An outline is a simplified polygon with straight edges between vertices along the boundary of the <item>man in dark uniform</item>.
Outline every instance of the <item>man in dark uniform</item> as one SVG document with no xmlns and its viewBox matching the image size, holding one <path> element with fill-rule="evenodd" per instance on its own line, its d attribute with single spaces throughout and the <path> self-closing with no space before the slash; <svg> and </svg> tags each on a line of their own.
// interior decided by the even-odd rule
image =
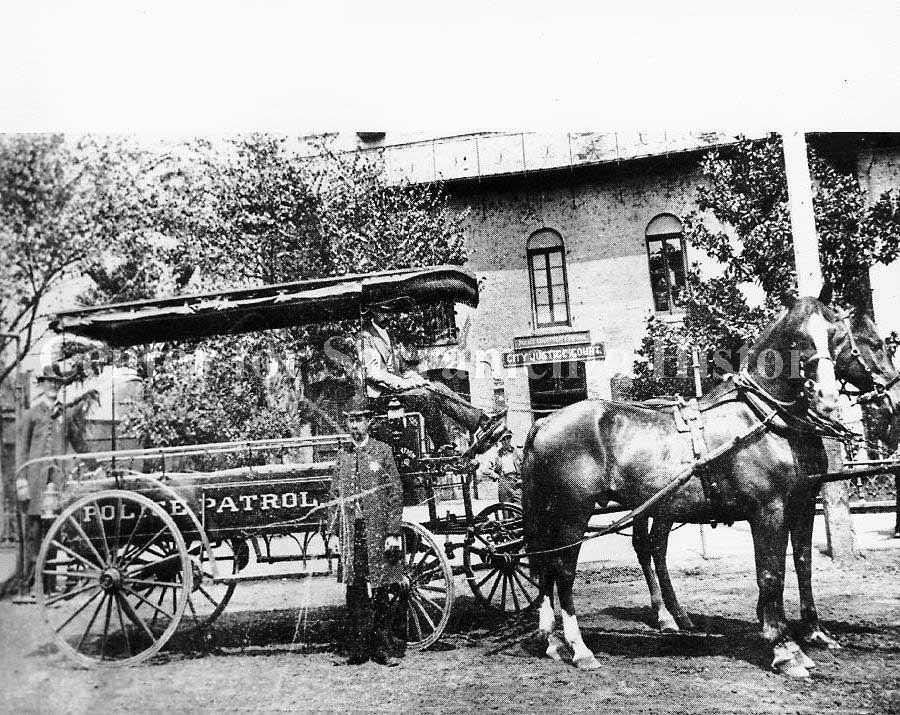
<svg viewBox="0 0 900 715">
<path fill-rule="evenodd" d="M 352 442 L 339 452 L 334 465 L 331 500 L 338 503 L 331 508 L 330 533 L 338 524 L 339 530 L 343 580 L 346 584 L 347 614 L 344 636 L 348 664 L 360 664 L 370 659 L 384 665 L 396 665 L 393 656 L 403 657 L 406 642 L 399 642 L 390 635 L 392 619 L 399 616 L 397 607 L 392 613 L 389 603 L 391 593 L 399 594 L 399 584 L 403 575 L 401 530 L 402 508 L 402 485 L 390 446 L 369 437 L 371 414 L 365 396 L 355 396 L 344 414 Z"/>
</svg>

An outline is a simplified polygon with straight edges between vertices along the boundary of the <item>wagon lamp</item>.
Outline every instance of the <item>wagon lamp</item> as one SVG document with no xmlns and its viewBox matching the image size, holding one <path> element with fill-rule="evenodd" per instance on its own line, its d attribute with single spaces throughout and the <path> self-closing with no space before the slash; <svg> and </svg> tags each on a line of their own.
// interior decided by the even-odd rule
<svg viewBox="0 0 900 715">
<path fill-rule="evenodd" d="M 60 507 L 60 494 L 58 489 L 54 483 L 50 481 L 45 489 L 43 493 L 42 506 L 42 511 L 41 515 L 42 519 L 54 519 L 59 511 Z"/>
</svg>

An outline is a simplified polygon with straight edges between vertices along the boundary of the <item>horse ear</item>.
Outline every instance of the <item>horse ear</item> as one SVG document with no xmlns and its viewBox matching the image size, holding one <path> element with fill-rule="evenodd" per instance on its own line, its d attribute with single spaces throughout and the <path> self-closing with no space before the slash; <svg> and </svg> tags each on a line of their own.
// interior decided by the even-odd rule
<svg viewBox="0 0 900 715">
<path fill-rule="evenodd" d="M 833 298 L 833 286 L 829 283 L 825 283 L 822 288 L 819 295 L 818 300 L 822 303 L 829 306 Z"/>
</svg>

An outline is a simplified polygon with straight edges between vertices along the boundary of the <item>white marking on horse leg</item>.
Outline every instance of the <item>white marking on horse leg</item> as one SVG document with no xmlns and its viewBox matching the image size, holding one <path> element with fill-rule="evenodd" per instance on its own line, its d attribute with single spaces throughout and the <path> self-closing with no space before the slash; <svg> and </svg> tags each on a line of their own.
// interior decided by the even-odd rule
<svg viewBox="0 0 900 715">
<path fill-rule="evenodd" d="M 549 596 L 543 596 L 539 611 L 539 632 L 546 635 L 551 633 L 555 626 L 555 613 L 551 602 Z"/>
<path fill-rule="evenodd" d="M 592 652 L 587 647 L 583 641 L 575 614 L 569 614 L 564 610 L 562 611 L 563 629 L 564 637 L 569 645 L 573 650 L 573 663 L 580 669 L 588 670 L 593 669 L 600 668 L 601 664 L 597 661 Z"/>
<path fill-rule="evenodd" d="M 657 608 L 657 622 L 659 630 L 666 632 L 678 632 L 680 629 L 675 620 L 668 610 L 663 604 L 659 604 Z"/>
</svg>

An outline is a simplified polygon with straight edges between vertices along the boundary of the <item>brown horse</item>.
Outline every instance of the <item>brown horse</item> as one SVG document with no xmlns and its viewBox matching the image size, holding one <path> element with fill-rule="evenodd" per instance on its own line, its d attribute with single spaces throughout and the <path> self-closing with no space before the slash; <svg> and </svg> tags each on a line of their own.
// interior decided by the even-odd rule
<svg viewBox="0 0 900 715">
<path fill-rule="evenodd" d="M 655 605 L 663 621 L 665 605 L 686 628 L 690 623 L 675 597 L 665 569 L 665 539 L 672 522 L 749 520 L 753 534 L 759 595 L 757 611 L 764 637 L 774 648 L 773 666 L 783 673 L 803 676 L 810 661 L 788 635 L 783 603 L 787 535 L 794 539 L 795 559 L 800 559 L 807 575 L 815 489 L 807 475 L 824 470 L 826 461 L 820 438 L 794 429 L 795 420 L 805 418 L 811 410 L 827 415 L 836 408 L 839 388 L 834 363 L 840 362 L 839 374 L 864 389 L 888 369 L 874 357 L 883 347 L 874 331 L 855 340 L 863 361 L 843 347 L 840 335 L 848 323 L 817 299 L 802 298 L 765 330 L 748 355 L 748 371 L 711 391 L 701 402 L 705 441 L 710 451 L 725 450 L 705 468 L 717 487 L 715 500 L 709 498 L 700 479 L 692 479 L 645 514 L 655 519 L 651 536 L 659 581 Z M 669 412 L 600 400 L 574 404 L 536 423 L 527 437 L 522 473 L 525 538 L 541 588 L 539 634 L 548 641 L 547 654 L 558 655 L 560 643 L 554 638 L 553 586 L 559 593 L 565 640 L 573 650 L 573 662 L 582 669 L 600 666 L 583 641 L 576 620 L 572 590 L 580 545 L 595 507 L 614 500 L 629 508 L 643 503 L 672 481 L 695 458 L 689 440 L 677 432 Z M 818 631 L 809 578 L 801 574 L 800 587 L 806 605 L 804 618 Z M 651 582 L 648 548 L 643 548 L 642 564 Z M 733 448 L 727 446 L 742 436 L 747 439 Z"/>
<path fill-rule="evenodd" d="M 822 312 L 833 326 L 829 333 L 830 350 L 835 357 L 835 370 L 837 378 L 857 386 L 863 393 L 858 399 L 873 404 L 874 424 L 870 424 L 871 436 L 884 442 L 893 450 L 897 448 L 900 437 L 900 378 L 871 316 L 861 311 L 852 315 L 827 308 Z M 663 511 L 654 516 L 652 529 L 648 530 L 649 517 L 635 519 L 632 542 L 647 581 L 659 628 L 665 631 L 692 630 L 695 626 L 678 601 L 671 583 L 666 563 L 667 540 L 674 520 Z M 789 526 L 801 605 L 802 636 L 805 644 L 836 648 L 841 647 L 819 625 L 811 584 L 812 535 L 815 499 L 820 484 L 810 482 L 807 495 L 799 493 L 794 501 L 801 508 L 791 515 Z"/>
</svg>

